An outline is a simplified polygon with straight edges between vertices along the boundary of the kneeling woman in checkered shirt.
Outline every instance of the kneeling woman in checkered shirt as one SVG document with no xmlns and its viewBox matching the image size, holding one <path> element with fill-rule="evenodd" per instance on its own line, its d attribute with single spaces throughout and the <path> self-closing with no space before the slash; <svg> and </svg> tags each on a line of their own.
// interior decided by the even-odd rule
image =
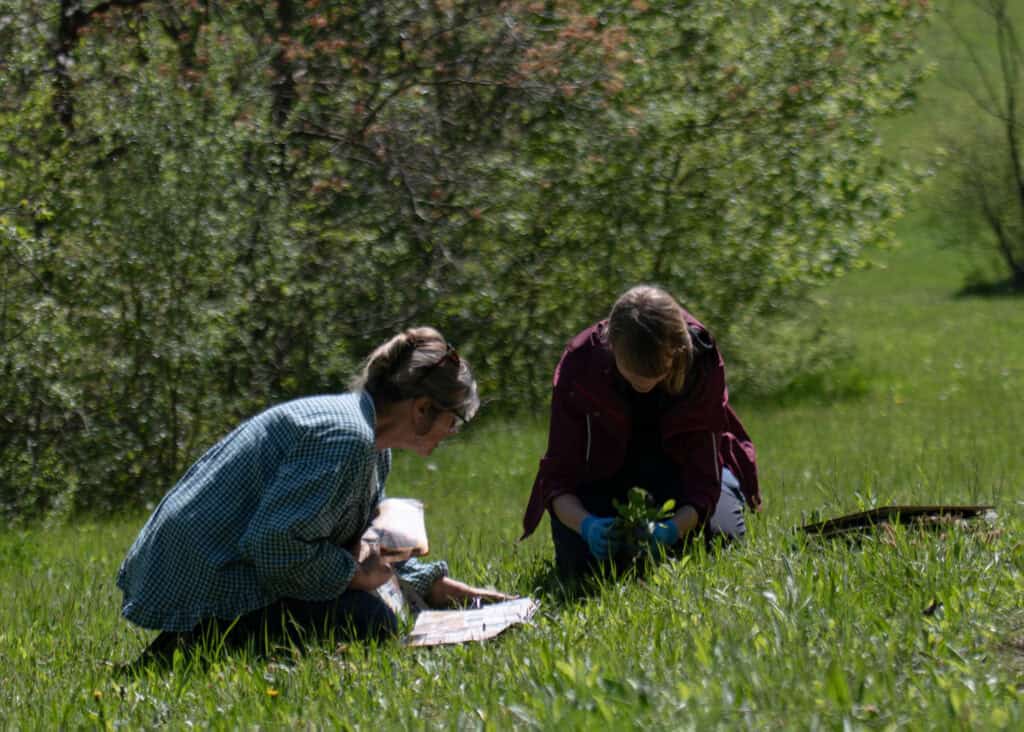
<svg viewBox="0 0 1024 732">
<path fill-rule="evenodd" d="M 375 349 L 348 393 L 302 398 L 275 406 L 245 421 L 203 455 L 161 501 L 133 543 L 119 571 L 117 583 L 124 593 L 122 615 L 139 626 L 162 631 L 143 656 L 167 659 L 176 648 L 207 642 L 236 646 L 251 642 L 294 642 L 323 632 L 346 638 L 383 639 L 397 632 L 397 621 L 391 610 L 372 592 L 395 574 L 435 607 L 472 599 L 497 600 L 506 596 L 466 585 L 448 577 L 446 563 L 411 560 L 392 568 L 374 555 L 360 564 L 352 555 L 383 497 L 393 448 L 405 448 L 427 457 L 439 442 L 473 417 L 479 405 L 476 383 L 467 364 L 435 329 L 417 328 L 405 331 Z"/>
</svg>

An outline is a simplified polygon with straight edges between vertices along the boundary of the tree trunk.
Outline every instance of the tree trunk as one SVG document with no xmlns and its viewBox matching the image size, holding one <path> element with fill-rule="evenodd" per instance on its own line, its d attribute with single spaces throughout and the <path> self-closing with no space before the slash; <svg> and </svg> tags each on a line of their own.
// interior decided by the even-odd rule
<svg viewBox="0 0 1024 732">
<path fill-rule="evenodd" d="M 54 112 L 61 124 L 70 131 L 74 126 L 74 102 L 72 92 L 72 81 L 70 73 L 71 55 L 77 41 L 79 30 L 85 25 L 88 16 L 82 9 L 80 0 L 60 0 L 60 12 L 54 52 L 54 83 L 55 91 L 53 105 Z"/>
<path fill-rule="evenodd" d="M 287 121 L 295 101 L 295 86 L 292 65 L 287 56 L 287 49 L 283 46 L 286 41 L 290 42 L 295 16 L 292 0 L 278 0 L 276 4 L 276 14 L 278 46 L 272 61 L 275 77 L 272 86 L 273 101 L 271 115 L 274 126 L 279 129 L 283 128 Z"/>
<path fill-rule="evenodd" d="M 107 0 L 86 11 L 83 6 L 84 0 L 60 0 L 58 24 L 54 46 L 54 82 L 55 91 L 53 106 L 54 112 L 61 124 L 70 131 L 74 128 L 74 108 L 73 83 L 70 70 L 73 62 L 72 55 L 77 45 L 80 31 L 96 17 L 104 14 L 114 7 L 128 7 L 142 5 L 147 0 Z"/>
</svg>

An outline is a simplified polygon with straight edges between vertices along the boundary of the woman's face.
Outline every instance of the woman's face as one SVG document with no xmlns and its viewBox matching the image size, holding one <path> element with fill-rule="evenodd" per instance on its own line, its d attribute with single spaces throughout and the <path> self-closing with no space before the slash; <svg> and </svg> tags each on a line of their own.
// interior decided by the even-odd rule
<svg viewBox="0 0 1024 732">
<path fill-rule="evenodd" d="M 437 446 L 444 438 L 457 431 L 458 419 L 455 414 L 449 411 L 444 411 L 437 413 L 430 409 L 416 410 L 414 434 L 408 447 L 423 457 L 428 457 Z"/>
<path fill-rule="evenodd" d="M 618 356 L 616 354 L 615 359 L 616 367 L 621 375 L 631 386 L 636 391 L 640 393 L 647 393 L 651 391 L 663 381 L 667 377 L 668 372 L 656 377 L 648 377 L 642 376 L 631 371 L 623 365 Z"/>
</svg>

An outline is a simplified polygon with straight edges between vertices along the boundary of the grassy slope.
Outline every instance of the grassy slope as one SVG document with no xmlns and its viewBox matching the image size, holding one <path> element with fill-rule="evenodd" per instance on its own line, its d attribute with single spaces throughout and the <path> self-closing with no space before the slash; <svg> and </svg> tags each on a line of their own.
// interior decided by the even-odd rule
<svg viewBox="0 0 1024 732">
<path fill-rule="evenodd" d="M 116 569 L 142 518 L 0 535 L 0 726 L 31 728 L 100 724 L 246 726 L 314 725 L 377 727 L 558 727 L 767 728 L 866 726 L 1017 728 L 1024 726 L 1019 684 L 1024 671 L 1023 546 L 1024 452 L 1016 440 L 1024 427 L 1024 310 L 1019 299 L 956 299 L 963 265 L 958 254 L 935 246 L 941 232 L 921 213 L 902 226 L 903 248 L 886 256 L 886 267 L 855 274 L 825 292 L 829 321 L 857 344 L 857 357 L 844 368 L 864 378 L 866 394 L 839 403 L 746 407 L 742 414 L 759 446 L 768 511 L 752 523 L 750 541 L 720 557 L 695 556 L 659 570 L 647 583 L 615 586 L 586 602 L 566 603 L 548 594 L 536 628 L 515 630 L 495 643 L 433 650 L 315 648 L 301 658 L 269 662 L 233 655 L 209 666 L 123 679 L 110 666 L 132 658 L 148 638 L 117 619 Z M 449 561 L 456 576 L 530 593 L 542 579 L 551 545 L 543 530 L 526 544 L 515 544 L 520 514 L 544 440 L 544 422 L 482 425 L 442 448 L 430 462 L 400 456 L 389 491 L 427 499 L 434 554 Z M 999 508 L 998 536 L 975 531 L 871 537 L 858 547 L 800 542 L 790 531 L 812 510 L 829 515 L 870 505 L 912 501 L 991 501 Z"/>
<path fill-rule="evenodd" d="M 1024 724 L 1020 695 L 1024 551 L 1021 544 L 1024 456 L 1016 441 L 1024 422 L 1019 395 L 1024 387 L 1024 312 L 1018 299 L 954 299 L 960 275 L 955 255 L 935 251 L 926 234 L 910 226 L 905 249 L 891 255 L 887 268 L 856 274 L 829 292 L 831 320 L 852 334 L 860 349 L 855 367 L 871 377 L 865 396 L 838 404 L 748 409 L 743 414 L 760 446 L 768 511 L 754 522 L 749 543 L 716 559 L 700 555 L 657 572 L 648 583 L 613 587 L 589 601 L 566 604 L 549 595 L 536 628 L 516 630 L 493 644 L 412 652 L 396 647 L 374 650 L 318 648 L 296 661 L 269 663 L 234 655 L 211 667 L 126 679 L 112 675 L 109 663 L 131 659 L 147 639 L 117 619 L 118 596 L 111 579 L 140 519 L 0 537 L 0 577 L 7 591 L 0 607 L 0 725 L 32 727 L 122 721 L 135 725 L 195 723 L 232 726 L 295 724 L 539 726 L 679 726 L 834 727 L 846 720 L 873 726 L 949 727 L 956 724 L 1013 729 Z M 544 441 L 543 423 L 494 424 L 447 444 L 430 462 L 402 456 L 397 462 L 391 493 L 427 499 L 434 552 L 464 578 L 530 593 L 541 579 L 550 543 L 544 534 L 516 546 L 517 521 Z M 806 544 L 791 537 L 804 511 L 827 514 L 896 501 L 991 501 L 999 507 L 998 537 L 954 529 L 945 536 L 898 532 L 892 539 L 871 538 L 860 546 Z M 923 613 L 935 601 L 943 603 L 936 613 Z"/>
</svg>

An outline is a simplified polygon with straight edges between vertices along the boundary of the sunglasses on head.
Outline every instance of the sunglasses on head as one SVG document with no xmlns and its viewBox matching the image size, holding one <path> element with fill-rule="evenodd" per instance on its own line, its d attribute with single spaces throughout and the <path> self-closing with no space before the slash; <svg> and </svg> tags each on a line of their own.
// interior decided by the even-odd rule
<svg viewBox="0 0 1024 732">
<path fill-rule="evenodd" d="M 420 378 L 423 379 L 430 375 L 435 369 L 446 363 L 451 363 L 457 366 L 462 362 L 456 349 L 448 342 L 445 352 L 436 362 L 424 369 Z"/>
</svg>

